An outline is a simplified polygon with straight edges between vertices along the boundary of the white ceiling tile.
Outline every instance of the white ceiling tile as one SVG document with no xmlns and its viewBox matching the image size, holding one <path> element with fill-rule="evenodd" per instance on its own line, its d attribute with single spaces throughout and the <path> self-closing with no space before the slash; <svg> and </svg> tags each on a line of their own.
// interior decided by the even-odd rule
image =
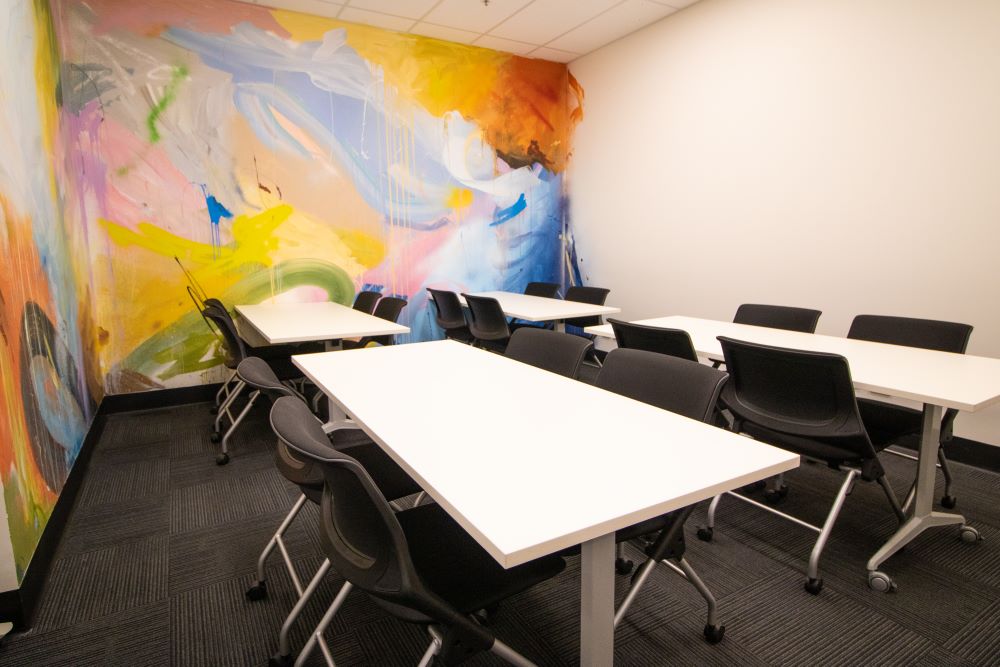
<svg viewBox="0 0 1000 667">
<path fill-rule="evenodd" d="M 269 0 L 265 2 L 262 0 L 253 0 L 254 4 L 262 4 L 272 7 L 314 15 L 332 18 L 337 16 L 342 7 L 342 3 L 328 2 L 325 0 Z"/>
<path fill-rule="evenodd" d="M 423 18 L 435 24 L 483 33 L 488 31 L 509 17 L 515 12 L 528 4 L 532 0 L 490 0 L 488 6 L 483 4 L 482 0 L 444 0 Z"/>
<path fill-rule="evenodd" d="M 491 31 L 490 35 L 537 44 L 544 44 L 575 28 L 622 1 L 620 0 L 535 0 Z"/>
<path fill-rule="evenodd" d="M 650 24 L 676 11 L 673 7 L 648 0 L 627 0 L 583 25 L 545 45 L 554 48 L 581 53 L 587 53 Z"/>
<path fill-rule="evenodd" d="M 399 16 L 416 19 L 422 18 L 439 0 L 346 0 L 347 6 Z"/>
<path fill-rule="evenodd" d="M 528 54 L 530 57 L 552 61 L 566 63 L 578 58 L 580 54 L 573 53 L 545 47 L 540 47 Z"/>
<path fill-rule="evenodd" d="M 524 55 L 536 49 L 538 45 L 500 38 L 490 35 L 483 35 L 474 42 L 475 45 L 499 51 L 502 51 L 519 55 Z"/>
<path fill-rule="evenodd" d="M 424 22 L 418 22 L 409 32 L 447 41 L 469 44 L 480 36 L 479 33 L 441 26 Z"/>
<path fill-rule="evenodd" d="M 369 25 L 381 28 L 398 31 L 408 31 L 414 23 L 413 19 L 390 15 L 372 11 L 365 10 L 348 6 L 343 9 L 339 16 L 341 20 Z"/>
</svg>

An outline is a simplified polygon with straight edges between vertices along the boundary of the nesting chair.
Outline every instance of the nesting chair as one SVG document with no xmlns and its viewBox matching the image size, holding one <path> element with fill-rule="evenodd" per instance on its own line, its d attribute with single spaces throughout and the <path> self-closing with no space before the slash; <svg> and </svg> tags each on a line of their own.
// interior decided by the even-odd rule
<svg viewBox="0 0 1000 667">
<path fill-rule="evenodd" d="M 597 387 L 709 424 L 713 420 L 719 395 L 728 378 L 727 373 L 696 362 L 645 350 L 616 349 L 609 351 L 596 383 Z M 645 548 L 647 559 L 636 571 L 627 594 L 615 614 L 614 622 L 617 627 L 658 563 L 664 563 L 691 583 L 705 600 L 708 608 L 704 636 L 709 643 L 717 643 L 723 639 L 725 628 L 717 623 L 715 598 L 685 558 L 684 524 L 695 507 L 691 505 L 616 532 L 617 544 L 645 536 L 652 538 Z M 631 570 L 632 563 L 623 560 L 620 552 L 616 567 L 620 574 Z M 577 553 L 579 546 L 566 552 Z"/>
<path fill-rule="evenodd" d="M 818 310 L 796 307 L 759 304 L 742 304 L 738 308 L 733 320 L 734 323 L 774 328 L 809 333 L 814 333 L 820 316 L 822 312 Z"/>
<path fill-rule="evenodd" d="M 514 331 L 504 353 L 506 357 L 573 379 L 577 378 L 583 360 L 593 344 L 589 341 L 569 334 L 538 328 L 526 327 Z"/>
<path fill-rule="evenodd" d="M 290 664 L 289 632 L 330 567 L 330 560 L 325 560 L 304 589 L 282 538 L 307 501 L 320 504 L 323 482 L 322 474 L 312 461 L 298 455 L 279 438 L 274 451 L 275 466 L 285 478 L 300 488 L 301 494 L 259 556 L 257 563 L 257 580 L 246 592 L 247 598 L 253 602 L 267 598 L 266 562 L 274 550 L 278 549 L 299 599 L 283 624 L 279 637 L 279 651 L 271 660 L 272 665 Z M 345 420 L 328 426 L 318 426 L 329 447 L 346 452 L 364 464 L 377 487 L 386 498 L 397 500 L 420 492 L 421 488 L 376 444 L 352 422 Z M 249 357 L 239 364 L 238 370 L 241 377 L 258 394 L 263 394 L 274 403 L 283 397 L 298 406 L 285 411 L 299 419 L 317 421 L 298 392 L 282 383 L 265 362 L 259 358 Z"/>
<path fill-rule="evenodd" d="M 853 319 L 847 338 L 964 354 L 973 329 L 971 325 L 945 321 L 878 315 L 858 315 Z M 861 417 L 873 442 L 882 447 L 897 443 L 904 438 L 919 435 L 922 429 L 922 411 L 870 399 L 858 399 Z M 952 493 L 952 477 L 944 447 L 953 439 L 953 423 L 959 411 L 947 408 L 943 415 L 940 427 L 940 447 L 938 451 L 938 465 L 942 471 L 945 482 L 944 494 L 940 500 L 942 507 L 953 509 L 958 501 Z M 888 453 L 914 460 L 918 457 L 891 449 L 884 449 Z M 908 507 L 913 498 L 913 486 L 903 506 Z"/>
<path fill-rule="evenodd" d="M 319 421 L 296 398 L 282 397 L 272 407 L 271 424 L 280 441 L 301 459 L 310 462 L 322 475 L 324 482 L 320 507 L 321 547 L 334 568 L 346 581 L 294 664 L 303 665 L 353 586 L 362 590 L 380 607 L 400 620 L 425 626 L 432 640 L 419 665 L 457 664 L 477 654 L 489 651 L 515 665 L 532 665 L 528 660 L 496 638 L 490 629 L 473 619 L 473 615 L 560 573 L 566 565 L 562 557 L 550 556 L 505 570 L 437 504 L 424 504 L 395 513 L 373 478 L 370 470 L 348 451 L 331 447 Z"/>
<path fill-rule="evenodd" d="M 403 309 L 407 304 L 407 300 L 396 297 L 382 297 L 376 305 L 372 314 L 376 317 L 395 323 L 398 319 Z M 342 340 L 343 349 L 351 349 L 362 348 L 374 342 L 380 345 L 393 345 L 394 335 L 365 336 L 355 341 L 351 340 Z"/>
<path fill-rule="evenodd" d="M 468 327 L 474 339 L 474 345 L 496 351 L 502 351 L 506 346 L 511 334 L 507 319 L 498 301 L 493 297 L 476 296 L 463 293 L 468 309 L 469 316 Z"/>
<path fill-rule="evenodd" d="M 369 314 L 373 314 L 377 304 L 382 297 L 381 291 L 365 290 L 357 294 L 353 305 L 353 309 Z"/>
<path fill-rule="evenodd" d="M 847 360 L 840 355 L 782 348 L 719 337 L 725 360 L 731 379 L 723 389 L 722 398 L 734 417 L 733 430 L 822 463 L 845 474 L 838 493 L 822 526 L 816 526 L 731 492 L 726 493 L 818 533 L 808 564 L 805 590 L 817 595 L 824 585 L 818 571 L 820 557 L 846 498 L 858 479 L 877 482 L 882 489 L 897 520 L 903 522 L 904 515 L 877 456 L 877 451 L 862 422 Z M 714 497 L 709 509 L 707 527 L 698 530 L 698 537 L 708 542 L 712 539 L 715 515 L 721 496 Z M 869 572 L 869 583 L 874 588 L 887 591 L 892 581 L 881 572 Z"/>
<path fill-rule="evenodd" d="M 625 322 L 614 318 L 608 318 L 608 323 L 612 326 L 618 347 L 625 349 L 639 349 L 668 355 L 691 361 L 697 362 L 698 358 L 689 334 L 685 330 L 670 328 L 649 326 Z"/>
<path fill-rule="evenodd" d="M 472 336 L 467 325 L 462 306 L 457 294 L 452 291 L 431 288 L 427 288 L 433 304 L 435 315 L 435 321 L 442 330 L 447 338 L 464 342 L 472 342 Z"/>
</svg>

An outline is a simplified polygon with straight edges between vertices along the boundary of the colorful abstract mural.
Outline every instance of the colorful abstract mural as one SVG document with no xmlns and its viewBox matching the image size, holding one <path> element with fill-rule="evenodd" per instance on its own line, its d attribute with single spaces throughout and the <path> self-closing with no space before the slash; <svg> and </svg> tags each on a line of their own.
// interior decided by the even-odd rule
<svg viewBox="0 0 1000 667">
<path fill-rule="evenodd" d="M 333 300 L 350 304 L 357 290 L 372 286 L 410 300 L 402 318 L 415 341 L 440 336 L 427 307 L 426 287 L 521 290 L 530 280 L 562 281 L 564 270 L 564 171 L 579 110 L 578 92 L 564 65 L 226 0 L 179 0 L 139 3 L 128 0 L 52 1 L 61 53 L 59 179 L 64 185 L 66 218 L 88 234 L 95 289 L 95 343 L 109 393 L 195 383 L 218 379 L 218 343 L 193 309 L 176 256 L 208 291 L 229 304 L 275 300 Z"/>
<path fill-rule="evenodd" d="M 0 184 L 0 422 L 0 477 L 18 580 L 22 578 L 68 474 L 77 457 L 101 390 L 94 351 L 86 342 L 92 338 L 90 314 L 91 299 L 87 244 L 82 231 L 66 228 L 62 217 L 60 192 L 53 169 L 56 153 L 58 115 L 56 97 L 59 65 L 48 7 L 44 1 L 14 0 L 6 4 L 0 36 Z"/>
</svg>

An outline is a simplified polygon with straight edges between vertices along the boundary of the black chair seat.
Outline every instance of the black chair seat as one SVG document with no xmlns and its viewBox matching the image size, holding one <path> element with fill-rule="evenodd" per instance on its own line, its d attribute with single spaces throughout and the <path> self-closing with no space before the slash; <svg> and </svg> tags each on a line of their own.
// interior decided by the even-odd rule
<svg viewBox="0 0 1000 667">
<path fill-rule="evenodd" d="M 895 405 L 869 399 L 858 399 L 858 405 L 860 414 L 874 446 L 879 450 L 901 438 L 921 433 L 923 416 L 921 411 L 907 407 Z"/>
<path fill-rule="evenodd" d="M 437 504 L 419 506 L 396 515 L 406 537 L 411 557 L 425 584 L 436 594 L 460 612 L 468 614 L 488 607 L 558 574 L 565 568 L 565 562 L 557 556 L 544 557 L 506 570 Z"/>
<path fill-rule="evenodd" d="M 284 392 L 284 387 L 278 379 L 268 362 L 258 357 L 249 357 L 239 364 L 237 371 L 239 378 L 261 390 L 272 390 L 280 392 Z"/>
<path fill-rule="evenodd" d="M 748 422 L 743 422 L 741 432 L 750 435 L 755 439 L 810 458 L 818 459 L 833 465 L 860 465 L 863 460 L 859 455 L 857 449 L 852 449 L 848 446 L 840 446 L 832 441 L 827 441 L 793 435 L 776 431 Z"/>
</svg>

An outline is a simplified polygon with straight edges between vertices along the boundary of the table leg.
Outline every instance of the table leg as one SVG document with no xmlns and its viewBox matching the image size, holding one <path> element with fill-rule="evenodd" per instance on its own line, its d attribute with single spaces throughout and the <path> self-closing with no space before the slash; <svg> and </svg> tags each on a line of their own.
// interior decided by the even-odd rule
<svg viewBox="0 0 1000 667">
<path fill-rule="evenodd" d="M 581 614 L 580 665 L 587 667 L 607 667 L 613 664 L 614 632 L 614 582 L 615 534 L 611 533 L 581 544 Z"/>
<path fill-rule="evenodd" d="M 909 517 L 879 550 L 870 559 L 867 567 L 870 572 L 875 570 L 884 562 L 925 530 L 932 527 L 959 524 L 964 524 L 964 517 L 958 514 L 938 512 L 933 510 L 936 475 L 937 454 L 940 444 L 940 427 L 943 407 L 924 404 L 921 438 L 918 455 L 918 470 L 915 485 L 915 495 Z"/>
<path fill-rule="evenodd" d="M 328 421 L 324 426 L 330 426 L 336 422 L 341 421 L 347 418 L 346 413 L 334 404 L 334 402 L 327 395 L 328 411 Z M 330 341 L 324 341 L 324 351 L 335 351 L 343 349 L 343 341 L 340 339 Z"/>
<path fill-rule="evenodd" d="M 554 331 L 561 332 L 565 333 L 565 322 L 561 320 L 556 320 L 558 321 L 554 321 L 553 326 Z"/>
</svg>

